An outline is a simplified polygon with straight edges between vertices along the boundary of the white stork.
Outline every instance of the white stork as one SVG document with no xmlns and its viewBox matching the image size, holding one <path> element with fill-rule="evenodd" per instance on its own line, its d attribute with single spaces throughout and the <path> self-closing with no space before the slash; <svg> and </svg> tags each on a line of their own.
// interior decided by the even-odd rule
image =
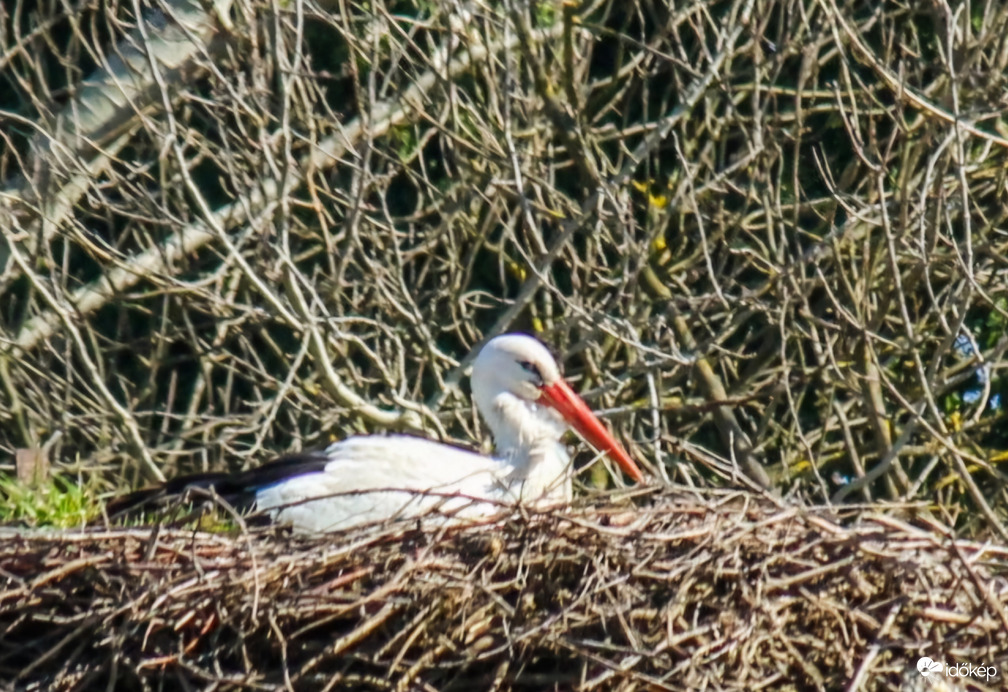
<svg viewBox="0 0 1008 692">
<path fill-rule="evenodd" d="M 572 496 L 572 465 L 561 438 L 569 425 L 600 451 L 610 456 L 635 482 L 644 481 L 640 469 L 560 375 L 559 368 L 546 347 L 530 336 L 509 333 L 488 341 L 475 360 L 471 380 L 474 402 L 494 435 L 496 455 L 488 457 L 456 447 L 406 435 L 353 436 L 320 451 L 293 455 L 238 474 L 206 474 L 175 479 L 157 488 L 143 489 L 109 506 L 112 515 L 166 495 L 175 495 L 194 487 L 211 488 L 224 498 L 251 497 L 257 510 L 302 532 L 332 531 L 366 523 L 433 514 L 447 519 L 497 514 L 505 507 L 519 502 L 538 506 L 569 501 Z"/>
</svg>

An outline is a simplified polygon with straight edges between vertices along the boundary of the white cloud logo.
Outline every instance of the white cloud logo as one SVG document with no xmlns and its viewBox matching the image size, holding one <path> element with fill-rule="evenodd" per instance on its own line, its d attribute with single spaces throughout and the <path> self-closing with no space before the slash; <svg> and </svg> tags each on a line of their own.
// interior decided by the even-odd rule
<svg viewBox="0 0 1008 692">
<path fill-rule="evenodd" d="M 922 676 L 927 677 L 932 673 L 939 672 L 943 669 L 943 664 L 939 662 L 934 661 L 930 658 L 925 656 L 920 658 L 917 663 L 917 668 Z"/>
</svg>

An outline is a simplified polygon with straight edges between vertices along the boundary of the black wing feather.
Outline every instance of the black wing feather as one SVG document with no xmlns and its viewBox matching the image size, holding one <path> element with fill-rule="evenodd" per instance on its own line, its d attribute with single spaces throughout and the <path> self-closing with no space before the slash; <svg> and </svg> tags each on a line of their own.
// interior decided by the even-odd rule
<svg viewBox="0 0 1008 692">
<path fill-rule="evenodd" d="M 282 456 L 259 467 L 234 473 L 223 472 L 190 474 L 171 479 L 162 484 L 141 489 L 113 499 L 106 505 L 108 516 L 114 518 L 136 513 L 142 510 L 166 505 L 194 489 L 211 490 L 241 512 L 253 508 L 256 491 L 274 484 L 304 474 L 322 471 L 330 459 L 324 451 L 313 451 Z"/>
</svg>

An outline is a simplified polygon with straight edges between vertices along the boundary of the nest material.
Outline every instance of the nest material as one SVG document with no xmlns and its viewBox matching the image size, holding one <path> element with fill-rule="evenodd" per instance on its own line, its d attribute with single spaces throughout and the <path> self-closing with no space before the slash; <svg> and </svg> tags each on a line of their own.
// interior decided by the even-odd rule
<svg viewBox="0 0 1008 692">
<path fill-rule="evenodd" d="M 0 535 L 0 678 L 18 689 L 110 689 L 202 687 L 311 689 L 347 685 L 378 689 L 754 689 L 764 687 L 902 689 L 923 654 L 939 661 L 1004 664 L 1008 641 L 1008 547 L 953 540 L 934 527 L 920 528 L 875 512 L 840 522 L 824 510 L 783 508 L 739 494 L 710 499 L 663 495 L 638 508 L 608 505 L 512 516 L 503 523 L 449 527 L 423 533 L 410 524 L 308 538 L 291 536 L 275 529 L 232 535 L 150 527 Z M 1000 677 L 972 682 L 992 690 L 1004 682 Z"/>
</svg>

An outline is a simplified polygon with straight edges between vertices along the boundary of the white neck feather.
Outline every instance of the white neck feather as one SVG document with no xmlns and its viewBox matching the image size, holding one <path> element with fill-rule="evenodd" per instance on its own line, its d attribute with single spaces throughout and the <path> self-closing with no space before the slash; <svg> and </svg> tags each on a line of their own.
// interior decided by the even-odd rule
<svg viewBox="0 0 1008 692">
<path fill-rule="evenodd" d="M 510 489 L 520 499 L 532 502 L 556 502 L 569 501 L 572 496 L 572 473 L 570 459 L 560 439 L 568 427 L 562 418 L 550 408 L 527 402 L 505 391 L 498 394 L 489 401 L 482 401 L 477 396 L 477 405 L 493 434 L 497 455 L 507 460 L 514 466 L 509 482 Z"/>
</svg>

